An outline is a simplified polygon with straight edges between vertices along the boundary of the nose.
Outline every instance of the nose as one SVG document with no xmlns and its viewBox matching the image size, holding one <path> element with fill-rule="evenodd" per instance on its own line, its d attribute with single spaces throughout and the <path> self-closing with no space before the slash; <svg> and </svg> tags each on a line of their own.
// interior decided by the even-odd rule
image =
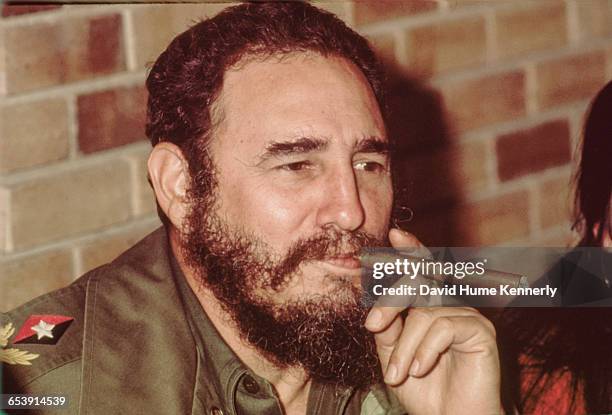
<svg viewBox="0 0 612 415">
<path fill-rule="evenodd" d="M 318 214 L 318 220 L 319 226 L 324 227 L 334 226 L 345 231 L 353 231 L 361 227 L 365 219 L 365 212 L 360 198 L 359 189 L 355 174 L 352 168 L 338 169 L 330 173 L 321 189 L 321 202 Z"/>
</svg>

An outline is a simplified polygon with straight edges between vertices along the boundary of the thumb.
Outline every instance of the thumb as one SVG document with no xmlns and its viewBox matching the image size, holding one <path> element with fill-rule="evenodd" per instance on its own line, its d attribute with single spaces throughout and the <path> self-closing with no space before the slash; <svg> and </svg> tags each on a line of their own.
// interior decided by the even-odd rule
<svg viewBox="0 0 612 415">
<path fill-rule="evenodd" d="M 424 246 L 415 235 L 409 232 L 405 231 L 396 228 L 392 228 L 389 233 L 389 238 L 391 245 L 395 248 L 420 248 Z"/>
</svg>

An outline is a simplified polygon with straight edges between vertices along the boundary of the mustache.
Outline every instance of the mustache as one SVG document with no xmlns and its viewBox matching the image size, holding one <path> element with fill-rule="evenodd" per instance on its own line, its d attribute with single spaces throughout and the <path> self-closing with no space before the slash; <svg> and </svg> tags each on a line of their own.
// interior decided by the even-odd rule
<svg viewBox="0 0 612 415">
<path fill-rule="evenodd" d="M 292 244 L 284 258 L 277 267 L 270 282 L 270 287 L 275 290 L 279 290 L 285 282 L 287 276 L 295 272 L 303 261 L 323 260 L 330 257 L 339 256 L 356 256 L 363 248 L 370 247 L 380 247 L 385 246 L 387 241 L 363 231 L 342 232 L 334 229 L 330 229 L 316 234 L 308 238 L 300 239 Z"/>
</svg>

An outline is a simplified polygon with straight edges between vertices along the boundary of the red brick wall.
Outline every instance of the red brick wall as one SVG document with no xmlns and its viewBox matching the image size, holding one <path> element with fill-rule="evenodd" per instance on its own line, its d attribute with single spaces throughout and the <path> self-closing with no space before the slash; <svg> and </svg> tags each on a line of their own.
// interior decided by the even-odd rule
<svg viewBox="0 0 612 415">
<path fill-rule="evenodd" d="M 413 211 L 414 219 L 403 224 L 429 244 L 481 244 L 564 245 L 571 242 L 568 185 L 580 127 L 589 98 L 612 76 L 612 0 L 504 1 L 499 2 L 467 0 L 427 1 L 371 1 L 320 3 L 370 39 L 393 72 L 391 131 L 403 150 L 397 164 L 402 180 L 402 203 Z M 0 272 L 0 309 L 7 310 L 37 295 L 66 284 L 85 271 L 107 261 L 158 225 L 144 167 L 149 147 L 143 131 L 146 65 L 154 60 L 170 39 L 199 17 L 215 14 L 227 4 L 176 5 L 3 5 L 0 23 Z"/>
</svg>

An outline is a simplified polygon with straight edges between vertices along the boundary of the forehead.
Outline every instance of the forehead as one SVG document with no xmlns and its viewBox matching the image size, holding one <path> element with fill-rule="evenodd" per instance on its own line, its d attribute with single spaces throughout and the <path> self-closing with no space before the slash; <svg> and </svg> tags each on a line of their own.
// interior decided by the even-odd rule
<svg viewBox="0 0 612 415">
<path fill-rule="evenodd" d="M 314 53 L 297 53 L 263 60 L 253 59 L 227 72 L 215 110 L 223 114 L 217 130 L 211 146 L 220 149 L 224 147 L 258 150 L 269 142 L 293 137 L 308 136 L 332 140 L 349 145 L 363 137 L 385 137 L 384 125 L 376 99 L 364 75 L 354 64 L 343 58 L 327 57 Z"/>
</svg>

